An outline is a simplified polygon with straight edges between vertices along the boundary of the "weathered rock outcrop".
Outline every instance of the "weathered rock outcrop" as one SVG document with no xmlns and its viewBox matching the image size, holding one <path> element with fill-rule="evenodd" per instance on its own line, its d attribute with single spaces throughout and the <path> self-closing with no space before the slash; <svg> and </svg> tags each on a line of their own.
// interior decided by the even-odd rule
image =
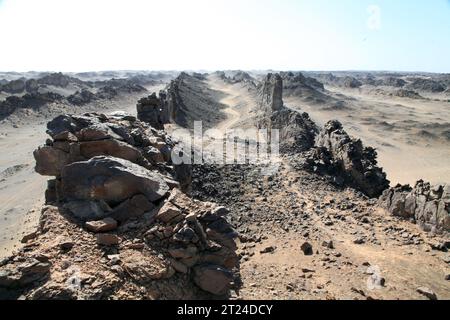
<svg viewBox="0 0 450 320">
<path fill-rule="evenodd" d="M 202 121 L 204 128 L 209 128 L 218 123 L 227 117 L 222 111 L 225 106 L 217 102 L 217 92 L 208 87 L 204 80 L 204 77 L 192 76 L 183 72 L 174 80 L 169 85 L 166 90 L 159 93 L 159 97 L 153 94 L 146 98 L 140 100 L 137 105 L 138 115 L 139 119 L 148 123 L 157 128 L 162 128 L 164 124 L 173 123 L 185 128 L 193 128 L 194 121 Z"/>
<path fill-rule="evenodd" d="M 279 130 L 280 151 L 284 153 L 289 152 L 294 152 L 305 151 L 313 146 L 315 137 L 318 131 L 318 129 L 314 122 L 310 119 L 308 114 L 295 111 L 284 106 L 283 99 L 283 81 L 280 75 L 276 74 L 268 74 L 261 86 L 259 94 L 261 99 L 258 108 L 258 114 L 256 118 L 256 124 L 258 128 L 268 129 L 270 134 L 273 129 Z"/>
<path fill-rule="evenodd" d="M 47 140 L 47 144 L 35 150 L 34 155 L 36 162 L 36 171 L 41 174 L 56 177 L 56 186 L 61 184 L 63 177 L 73 175 L 74 179 L 80 171 L 87 174 L 92 167 L 94 174 L 100 172 L 103 167 L 111 175 L 117 176 L 120 172 L 124 173 L 131 172 L 134 177 L 150 175 L 147 171 L 142 174 L 142 170 L 156 171 L 164 175 L 164 179 L 168 181 L 177 180 L 182 176 L 181 182 L 184 187 L 190 178 L 189 172 L 190 168 L 186 166 L 182 168 L 185 172 L 179 170 L 171 164 L 171 152 L 175 145 L 171 138 L 162 131 L 157 130 L 139 121 L 135 117 L 124 114 L 117 113 L 108 117 L 101 114 L 86 114 L 81 116 L 67 115 L 59 116 L 47 124 L 47 132 L 54 140 Z M 93 188 L 96 183 L 105 185 L 107 181 L 106 176 L 102 173 L 103 180 L 92 180 Z M 55 196 L 65 198 L 64 193 Z M 61 193 L 64 189 L 58 188 Z"/>
<path fill-rule="evenodd" d="M 406 98 L 417 99 L 424 99 L 421 95 L 416 92 L 411 90 L 400 89 L 396 91 L 392 94 L 395 96 Z"/>
<path fill-rule="evenodd" d="M 18 96 L 11 96 L 7 97 L 4 101 L 0 101 L 0 117 L 4 117 L 12 114 L 15 110 L 28 108 L 29 109 L 38 109 L 45 105 L 50 103 L 63 101 L 64 97 L 55 93 L 48 92 L 44 93 L 27 93 L 20 97 Z"/>
<path fill-rule="evenodd" d="M 259 94 L 260 98 L 259 107 L 262 111 L 269 114 L 273 112 L 281 110 L 284 106 L 282 98 L 283 96 L 283 80 L 279 74 L 273 74 L 269 73 L 265 78 L 259 90 Z"/>
<path fill-rule="evenodd" d="M 336 182 L 345 183 L 364 193 L 370 197 L 379 197 L 383 191 L 389 187 L 389 182 L 386 178 L 386 174 L 377 165 L 377 155 L 376 150 L 370 147 L 364 147 L 361 140 L 352 138 L 345 132 L 340 122 L 334 120 L 326 123 L 316 140 L 315 147 L 307 154 L 306 168 L 318 173 L 335 176 Z"/>
<path fill-rule="evenodd" d="M 0 91 L 7 92 L 5 93 L 15 94 L 24 92 L 26 88 L 26 80 L 22 78 L 21 79 L 13 80 L 8 82 L 0 87 Z"/>
<path fill-rule="evenodd" d="M 440 82 L 431 79 L 421 78 L 413 78 L 411 83 L 409 83 L 406 87 L 409 89 L 416 91 L 423 91 L 437 93 L 442 92 L 446 90 L 446 86 Z"/>
<path fill-rule="evenodd" d="M 164 124 L 170 123 L 170 115 L 171 113 L 168 107 L 166 99 L 166 95 L 164 92 L 160 92 L 158 97 L 155 92 L 150 95 L 139 100 L 137 104 L 137 113 L 138 119 L 145 122 L 149 124 L 153 127 L 160 130 L 164 128 Z"/>
<path fill-rule="evenodd" d="M 67 97 L 68 102 L 75 105 L 79 105 L 79 106 L 87 104 L 97 99 L 96 95 L 90 91 L 86 89 L 82 89 L 81 91 L 78 91 L 74 93 L 74 94 Z"/>
<path fill-rule="evenodd" d="M 281 75 L 283 79 L 283 86 L 284 92 L 288 92 L 289 94 L 298 95 L 307 90 L 316 90 L 323 91 L 324 87 L 323 83 L 322 83 L 317 80 L 313 78 L 304 76 L 301 72 L 294 73 L 292 72 L 282 72 Z"/>
<path fill-rule="evenodd" d="M 58 73 L 51 73 L 44 76 L 38 79 L 37 80 L 38 83 L 42 85 L 59 87 L 64 88 L 68 86 L 72 83 L 73 84 L 82 84 L 84 83 L 80 80 L 76 78 L 68 76 L 60 72 Z"/>
<path fill-rule="evenodd" d="M 403 186 L 399 185 L 393 188 L 386 190 L 379 199 L 380 205 L 387 209 L 392 215 L 415 221 L 418 224 L 426 231 L 441 232 L 450 232 L 450 184 L 432 186 L 424 181 L 418 181 L 413 189 L 408 185 Z"/>
<path fill-rule="evenodd" d="M 16 299 L 20 296 L 29 299 L 141 299 L 145 298 L 174 299 L 188 299 L 209 298 L 213 295 L 227 297 L 238 268 L 235 239 L 236 233 L 226 220 L 228 209 L 192 199 L 179 188 L 190 183 L 178 178 L 177 169 L 170 161 L 170 150 L 175 146 L 169 136 L 127 115 L 116 113 L 114 115 L 88 114 L 81 116 L 60 115 L 48 124 L 49 141 L 35 152 L 38 172 L 56 177 L 49 181 L 46 194 L 47 206 L 43 207 L 38 230 L 24 239 L 25 247 L 0 265 L 0 298 Z M 86 143 L 96 143 L 89 153 L 83 151 Z M 190 177 L 183 166 L 183 178 Z"/>
</svg>

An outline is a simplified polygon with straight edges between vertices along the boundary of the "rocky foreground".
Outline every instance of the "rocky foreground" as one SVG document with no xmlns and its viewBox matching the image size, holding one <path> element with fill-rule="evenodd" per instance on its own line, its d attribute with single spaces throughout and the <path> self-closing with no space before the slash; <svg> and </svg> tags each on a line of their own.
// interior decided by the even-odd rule
<svg viewBox="0 0 450 320">
<path fill-rule="evenodd" d="M 214 204 L 193 200 L 182 192 L 189 183 L 190 175 L 189 167 L 171 165 L 170 152 L 175 145 L 165 133 L 154 129 L 130 116 L 118 114 L 110 117 L 98 114 L 87 114 L 83 116 L 61 116 L 48 123 L 48 132 L 51 137 L 46 144 L 35 151 L 36 170 L 43 175 L 55 176 L 49 181 L 46 197 L 47 206 L 43 207 L 38 231 L 23 238 L 25 245 L 18 254 L 1 262 L 0 277 L 0 294 L 2 298 L 46 299 L 189 299 L 227 297 L 239 264 L 234 239 L 237 235 L 226 220 L 227 209 Z"/>
</svg>

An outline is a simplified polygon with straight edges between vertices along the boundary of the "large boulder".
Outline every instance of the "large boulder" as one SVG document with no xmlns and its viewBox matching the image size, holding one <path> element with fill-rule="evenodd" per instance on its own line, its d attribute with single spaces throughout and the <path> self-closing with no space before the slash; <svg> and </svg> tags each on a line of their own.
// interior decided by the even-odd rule
<svg viewBox="0 0 450 320">
<path fill-rule="evenodd" d="M 225 295 L 229 290 L 231 286 L 230 284 L 233 278 L 232 274 L 227 270 L 219 266 L 215 265 L 201 265 L 194 268 L 194 280 L 197 285 L 204 290 L 211 293 L 215 295 Z"/>
<path fill-rule="evenodd" d="M 119 203 L 138 194 L 143 194 L 152 202 L 160 199 L 169 191 L 169 187 L 160 173 L 148 170 L 127 160 L 105 156 L 99 156 L 86 161 L 78 162 L 65 166 L 61 172 L 61 198 L 68 200 L 103 200 L 109 203 Z"/>
<path fill-rule="evenodd" d="M 33 152 L 34 157 L 36 161 L 36 165 L 35 169 L 37 173 L 47 176 L 59 176 L 62 169 L 66 165 L 70 162 L 70 157 L 69 153 L 59 149 L 48 146 L 44 146 L 37 149 Z"/>
<path fill-rule="evenodd" d="M 0 297 L 6 293 L 8 298 L 43 299 L 137 299 L 158 297 L 162 299 L 209 299 L 214 295 L 226 296 L 232 284 L 239 262 L 235 240 L 237 235 L 224 216 L 228 212 L 225 208 L 192 199 L 179 188 L 190 189 L 190 166 L 174 166 L 170 159 L 170 151 L 175 145 L 166 133 L 156 130 L 128 115 L 118 112 L 111 116 L 92 114 L 77 116 L 64 115 L 53 120 L 48 126 L 50 136 L 45 145 L 35 152 L 38 172 L 55 176 L 48 183 L 46 194 L 47 205 L 43 210 L 38 228 L 31 237 L 26 237 L 27 248 L 0 264 Z M 35 259 L 23 269 L 23 262 L 30 257 Z M 67 277 L 61 278 L 62 270 L 67 271 Z"/>
</svg>

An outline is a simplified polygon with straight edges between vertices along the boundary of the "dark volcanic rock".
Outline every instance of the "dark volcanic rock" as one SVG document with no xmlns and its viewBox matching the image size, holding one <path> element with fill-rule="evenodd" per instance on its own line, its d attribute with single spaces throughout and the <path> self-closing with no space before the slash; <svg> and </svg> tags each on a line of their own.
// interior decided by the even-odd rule
<svg viewBox="0 0 450 320">
<path fill-rule="evenodd" d="M 439 82 L 431 79 L 430 79 L 417 78 L 413 79 L 411 83 L 407 85 L 407 87 L 413 90 L 418 91 L 424 91 L 436 93 L 442 92 L 446 90 L 445 86 Z"/>
<path fill-rule="evenodd" d="M 5 93 L 15 94 L 24 92 L 26 88 L 26 80 L 22 78 L 23 79 L 19 79 L 7 82 L 6 84 L 0 86 L 0 91 L 7 92 Z"/>
<path fill-rule="evenodd" d="M 256 118 L 256 127 L 266 129 L 271 133 L 273 129 L 279 130 L 280 151 L 284 153 L 293 152 L 305 151 L 313 146 L 315 137 L 318 131 L 318 129 L 314 122 L 310 119 L 308 113 L 302 113 L 286 108 L 283 103 L 283 80 L 279 74 L 268 74 L 265 79 L 260 89 L 259 94 L 261 99 L 258 108 L 259 115 Z"/>
<path fill-rule="evenodd" d="M 138 119 L 145 122 L 149 124 L 153 127 L 157 129 L 164 129 L 164 124 L 169 123 L 170 119 L 169 114 L 169 110 L 167 109 L 166 96 L 164 92 L 161 92 L 159 97 L 154 93 L 147 97 L 140 99 L 137 104 L 137 113 Z"/>
<path fill-rule="evenodd" d="M 450 185 L 437 185 L 433 186 L 423 181 L 418 181 L 413 189 L 409 185 L 403 186 L 399 185 L 395 187 L 385 191 L 379 200 L 380 205 L 387 209 L 392 215 L 408 219 L 414 219 L 421 227 L 427 231 L 442 232 L 450 232 Z"/>
<path fill-rule="evenodd" d="M 340 122 L 336 121 L 330 121 L 324 126 L 317 139 L 314 149 L 309 152 L 307 163 L 307 168 L 316 172 L 321 173 L 339 176 L 348 184 L 361 191 L 370 197 L 378 197 L 383 191 L 389 187 L 389 182 L 386 178 L 386 174 L 377 165 L 377 154 L 374 148 L 368 147 L 364 147 L 361 140 L 352 138 L 344 131 Z"/>
<path fill-rule="evenodd" d="M 282 101 L 283 93 L 283 80 L 279 74 L 273 74 L 269 73 L 263 81 L 259 93 L 260 98 L 259 107 L 262 111 L 269 114 L 273 112 L 281 110 L 283 107 L 283 99 Z"/>
<path fill-rule="evenodd" d="M 16 96 L 11 96 L 7 97 L 4 101 L 0 102 L 0 117 L 4 117 L 9 115 L 17 109 L 25 108 L 34 109 L 38 109 L 49 103 L 58 102 L 63 101 L 64 97 L 58 94 L 50 92 L 44 93 L 28 93 L 20 97 Z"/>
<path fill-rule="evenodd" d="M 96 96 L 90 91 L 86 89 L 82 89 L 81 91 L 78 91 L 72 95 L 68 96 L 67 99 L 69 102 L 75 105 L 79 105 L 79 106 L 87 104 L 95 100 L 96 100 Z"/>
<path fill-rule="evenodd" d="M 140 166 L 126 160 L 111 157 L 99 156 L 86 161 L 73 163 L 64 167 L 61 171 L 61 198 L 68 200 L 104 200 L 109 203 L 119 203 L 138 194 L 143 194 L 151 201 L 156 201 L 163 197 L 169 189 L 162 176 L 157 172 L 148 170 Z"/>
</svg>

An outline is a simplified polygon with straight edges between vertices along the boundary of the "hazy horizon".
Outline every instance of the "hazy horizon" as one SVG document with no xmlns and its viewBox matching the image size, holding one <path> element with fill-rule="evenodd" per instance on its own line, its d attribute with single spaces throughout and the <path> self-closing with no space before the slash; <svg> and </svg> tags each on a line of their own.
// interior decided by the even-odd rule
<svg viewBox="0 0 450 320">
<path fill-rule="evenodd" d="M 69 0 L 65 1 L 49 0 L 0 0 L 0 30 L 7 30 L 2 35 L 6 49 L 0 51 L 0 70 L 22 72 L 29 70 L 40 72 L 48 71 L 77 72 L 127 70 L 131 71 L 158 70 L 288 70 L 311 71 L 373 71 L 450 73 L 450 40 L 450 0 L 421 1 L 417 0 L 378 0 L 344 1 L 320 0 L 316 1 L 296 0 L 214 0 L 190 0 L 121 1 L 117 0 Z"/>
</svg>

